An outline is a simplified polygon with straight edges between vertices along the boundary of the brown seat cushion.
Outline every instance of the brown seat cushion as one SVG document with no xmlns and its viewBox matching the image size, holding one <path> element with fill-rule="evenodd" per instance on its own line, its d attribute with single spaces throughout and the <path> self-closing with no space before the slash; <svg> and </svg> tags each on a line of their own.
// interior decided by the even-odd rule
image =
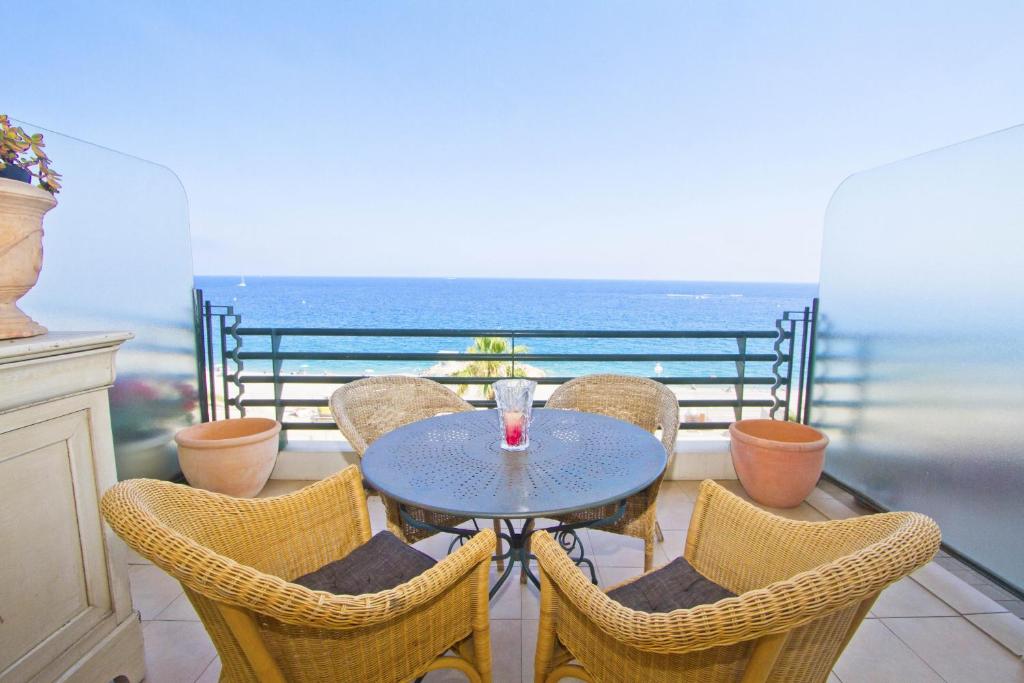
<svg viewBox="0 0 1024 683">
<path fill-rule="evenodd" d="M 735 594 L 704 577 L 683 558 L 679 557 L 658 570 L 651 572 L 632 582 L 608 592 L 609 597 L 625 606 L 638 611 L 654 613 L 690 608 L 698 605 L 713 603 L 728 597 L 735 597 Z"/>
<path fill-rule="evenodd" d="M 390 532 L 385 531 L 377 534 L 343 558 L 293 580 L 297 584 L 316 590 L 345 595 L 355 595 L 377 592 L 395 587 L 417 576 L 436 564 L 434 559 L 422 552 L 404 543 Z"/>
</svg>

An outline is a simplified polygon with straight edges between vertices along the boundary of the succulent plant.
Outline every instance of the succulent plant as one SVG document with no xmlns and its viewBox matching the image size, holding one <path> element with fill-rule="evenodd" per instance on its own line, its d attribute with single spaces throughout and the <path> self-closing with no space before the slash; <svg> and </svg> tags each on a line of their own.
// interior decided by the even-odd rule
<svg viewBox="0 0 1024 683">
<path fill-rule="evenodd" d="M 29 135 L 22 128 L 13 125 L 7 115 L 0 114 L 0 171 L 10 165 L 24 170 L 39 179 L 39 187 L 55 195 L 61 190 L 60 182 L 61 175 L 51 168 L 49 159 L 45 153 L 42 133 Z"/>
</svg>

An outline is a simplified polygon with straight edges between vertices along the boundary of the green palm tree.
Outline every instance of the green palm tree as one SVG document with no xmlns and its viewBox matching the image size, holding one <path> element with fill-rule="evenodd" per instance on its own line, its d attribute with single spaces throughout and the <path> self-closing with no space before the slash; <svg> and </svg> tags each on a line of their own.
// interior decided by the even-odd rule
<svg viewBox="0 0 1024 683">
<path fill-rule="evenodd" d="M 510 362 L 498 360 L 479 360 L 470 362 L 466 367 L 453 373 L 453 376 L 470 377 L 526 377 L 525 371 L 519 367 L 514 368 Z M 476 337 L 472 346 L 466 349 L 469 354 L 508 354 L 510 346 L 507 339 L 499 337 Z M 527 346 L 515 345 L 512 350 L 516 355 L 528 352 Z M 494 398 L 493 388 L 489 385 L 485 385 L 485 397 L 489 400 Z M 461 396 L 468 392 L 469 386 L 464 384 L 457 387 L 456 391 Z"/>
</svg>

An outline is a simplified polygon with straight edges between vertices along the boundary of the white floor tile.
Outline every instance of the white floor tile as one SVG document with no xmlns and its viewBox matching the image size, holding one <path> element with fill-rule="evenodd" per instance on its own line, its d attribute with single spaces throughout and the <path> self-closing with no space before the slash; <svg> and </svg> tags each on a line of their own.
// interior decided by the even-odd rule
<svg viewBox="0 0 1024 683">
<path fill-rule="evenodd" d="M 922 658 L 949 683 L 974 683 L 980 681 L 1024 681 L 1024 662 L 962 617 L 934 617 L 925 618 L 885 619 L 881 621 Z M 840 670 L 839 674 L 845 683 L 849 683 Z"/>
<path fill-rule="evenodd" d="M 535 620 L 539 618 L 539 589 L 529 581 L 526 585 L 522 586 L 521 597 L 521 618 L 525 620 Z"/>
<path fill-rule="evenodd" d="M 197 683 L 219 683 L 222 666 L 219 657 L 216 657 L 210 664 L 196 682 Z"/>
<path fill-rule="evenodd" d="M 489 608 L 491 620 L 499 620 L 520 619 L 522 615 L 522 594 L 525 589 L 519 582 L 519 565 L 515 566 L 506 581 L 491 600 Z M 494 586 L 500 574 L 496 568 L 492 566 L 489 576 L 490 585 Z"/>
<path fill-rule="evenodd" d="M 977 627 L 999 642 L 1005 647 L 1018 656 L 1024 656 L 1024 622 L 1015 615 L 1007 613 L 989 614 L 968 615 L 965 617 Z"/>
<path fill-rule="evenodd" d="M 522 629 L 520 620 L 491 620 L 491 630 L 493 678 L 494 683 L 519 683 L 523 680 L 521 664 L 522 658 Z"/>
<path fill-rule="evenodd" d="M 131 548 L 125 547 L 128 565 L 145 564 L 152 564 L 151 561 L 143 557 Z"/>
<path fill-rule="evenodd" d="M 535 653 L 539 621 L 536 619 L 525 619 L 521 621 L 522 663 L 522 680 L 526 683 L 534 680 L 534 667 Z"/>
<path fill-rule="evenodd" d="M 590 549 L 593 553 L 591 556 L 599 566 L 632 567 L 644 568 L 644 543 L 642 539 L 590 529 Z"/>
<path fill-rule="evenodd" d="M 939 616 L 957 616 L 956 612 L 919 584 L 908 578 L 904 578 L 885 589 L 873 606 L 871 612 L 874 617 L 916 617 Z"/>
<path fill-rule="evenodd" d="M 374 534 L 388 530 L 386 519 L 386 514 L 384 505 L 380 496 L 371 496 L 367 498 L 367 505 L 371 523 L 371 528 Z"/>
<path fill-rule="evenodd" d="M 216 656 L 216 651 L 201 623 L 182 621 L 152 621 L 144 625 L 143 634 L 145 643 L 146 683 L 194 683 L 206 670 Z"/>
<path fill-rule="evenodd" d="M 656 541 L 654 562 L 656 567 L 663 565 L 678 557 L 682 556 L 684 551 L 687 529 L 683 529 L 669 528 L 662 525 L 662 530 L 664 537 L 664 541 Z"/>
<path fill-rule="evenodd" d="M 604 590 L 621 583 L 639 576 L 643 573 L 641 568 L 613 567 L 605 567 L 603 566 L 599 568 L 599 586 Z"/>
<path fill-rule="evenodd" d="M 155 565 L 129 565 L 129 578 L 133 603 L 144 621 L 154 619 L 158 614 L 169 606 L 182 592 L 180 583 Z"/>
<path fill-rule="evenodd" d="M 997 613 L 1007 611 L 1004 607 L 934 562 L 931 562 L 910 576 L 916 581 L 961 614 Z"/>
<path fill-rule="evenodd" d="M 657 518 L 663 530 L 666 529 L 688 529 L 693 507 L 693 502 L 686 500 L 682 501 L 662 498 L 657 501 Z"/>
<path fill-rule="evenodd" d="M 173 600 L 168 607 L 158 613 L 154 620 L 189 621 L 199 621 L 199 617 L 188 598 L 183 592 L 178 597 Z"/>
<path fill-rule="evenodd" d="M 942 683 L 942 679 L 928 666 L 926 662 L 904 643 L 879 620 L 864 620 L 833 670 L 843 683 Z"/>
</svg>

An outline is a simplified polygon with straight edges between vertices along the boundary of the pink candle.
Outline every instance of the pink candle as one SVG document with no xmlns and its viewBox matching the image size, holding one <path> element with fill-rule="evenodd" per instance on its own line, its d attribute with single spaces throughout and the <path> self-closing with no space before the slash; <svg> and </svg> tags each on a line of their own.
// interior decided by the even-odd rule
<svg viewBox="0 0 1024 683">
<path fill-rule="evenodd" d="M 524 416 L 523 412 L 517 411 L 508 411 L 503 414 L 504 421 L 505 435 L 506 443 L 511 446 L 516 446 L 520 444 L 523 438 L 524 424 Z"/>
</svg>

